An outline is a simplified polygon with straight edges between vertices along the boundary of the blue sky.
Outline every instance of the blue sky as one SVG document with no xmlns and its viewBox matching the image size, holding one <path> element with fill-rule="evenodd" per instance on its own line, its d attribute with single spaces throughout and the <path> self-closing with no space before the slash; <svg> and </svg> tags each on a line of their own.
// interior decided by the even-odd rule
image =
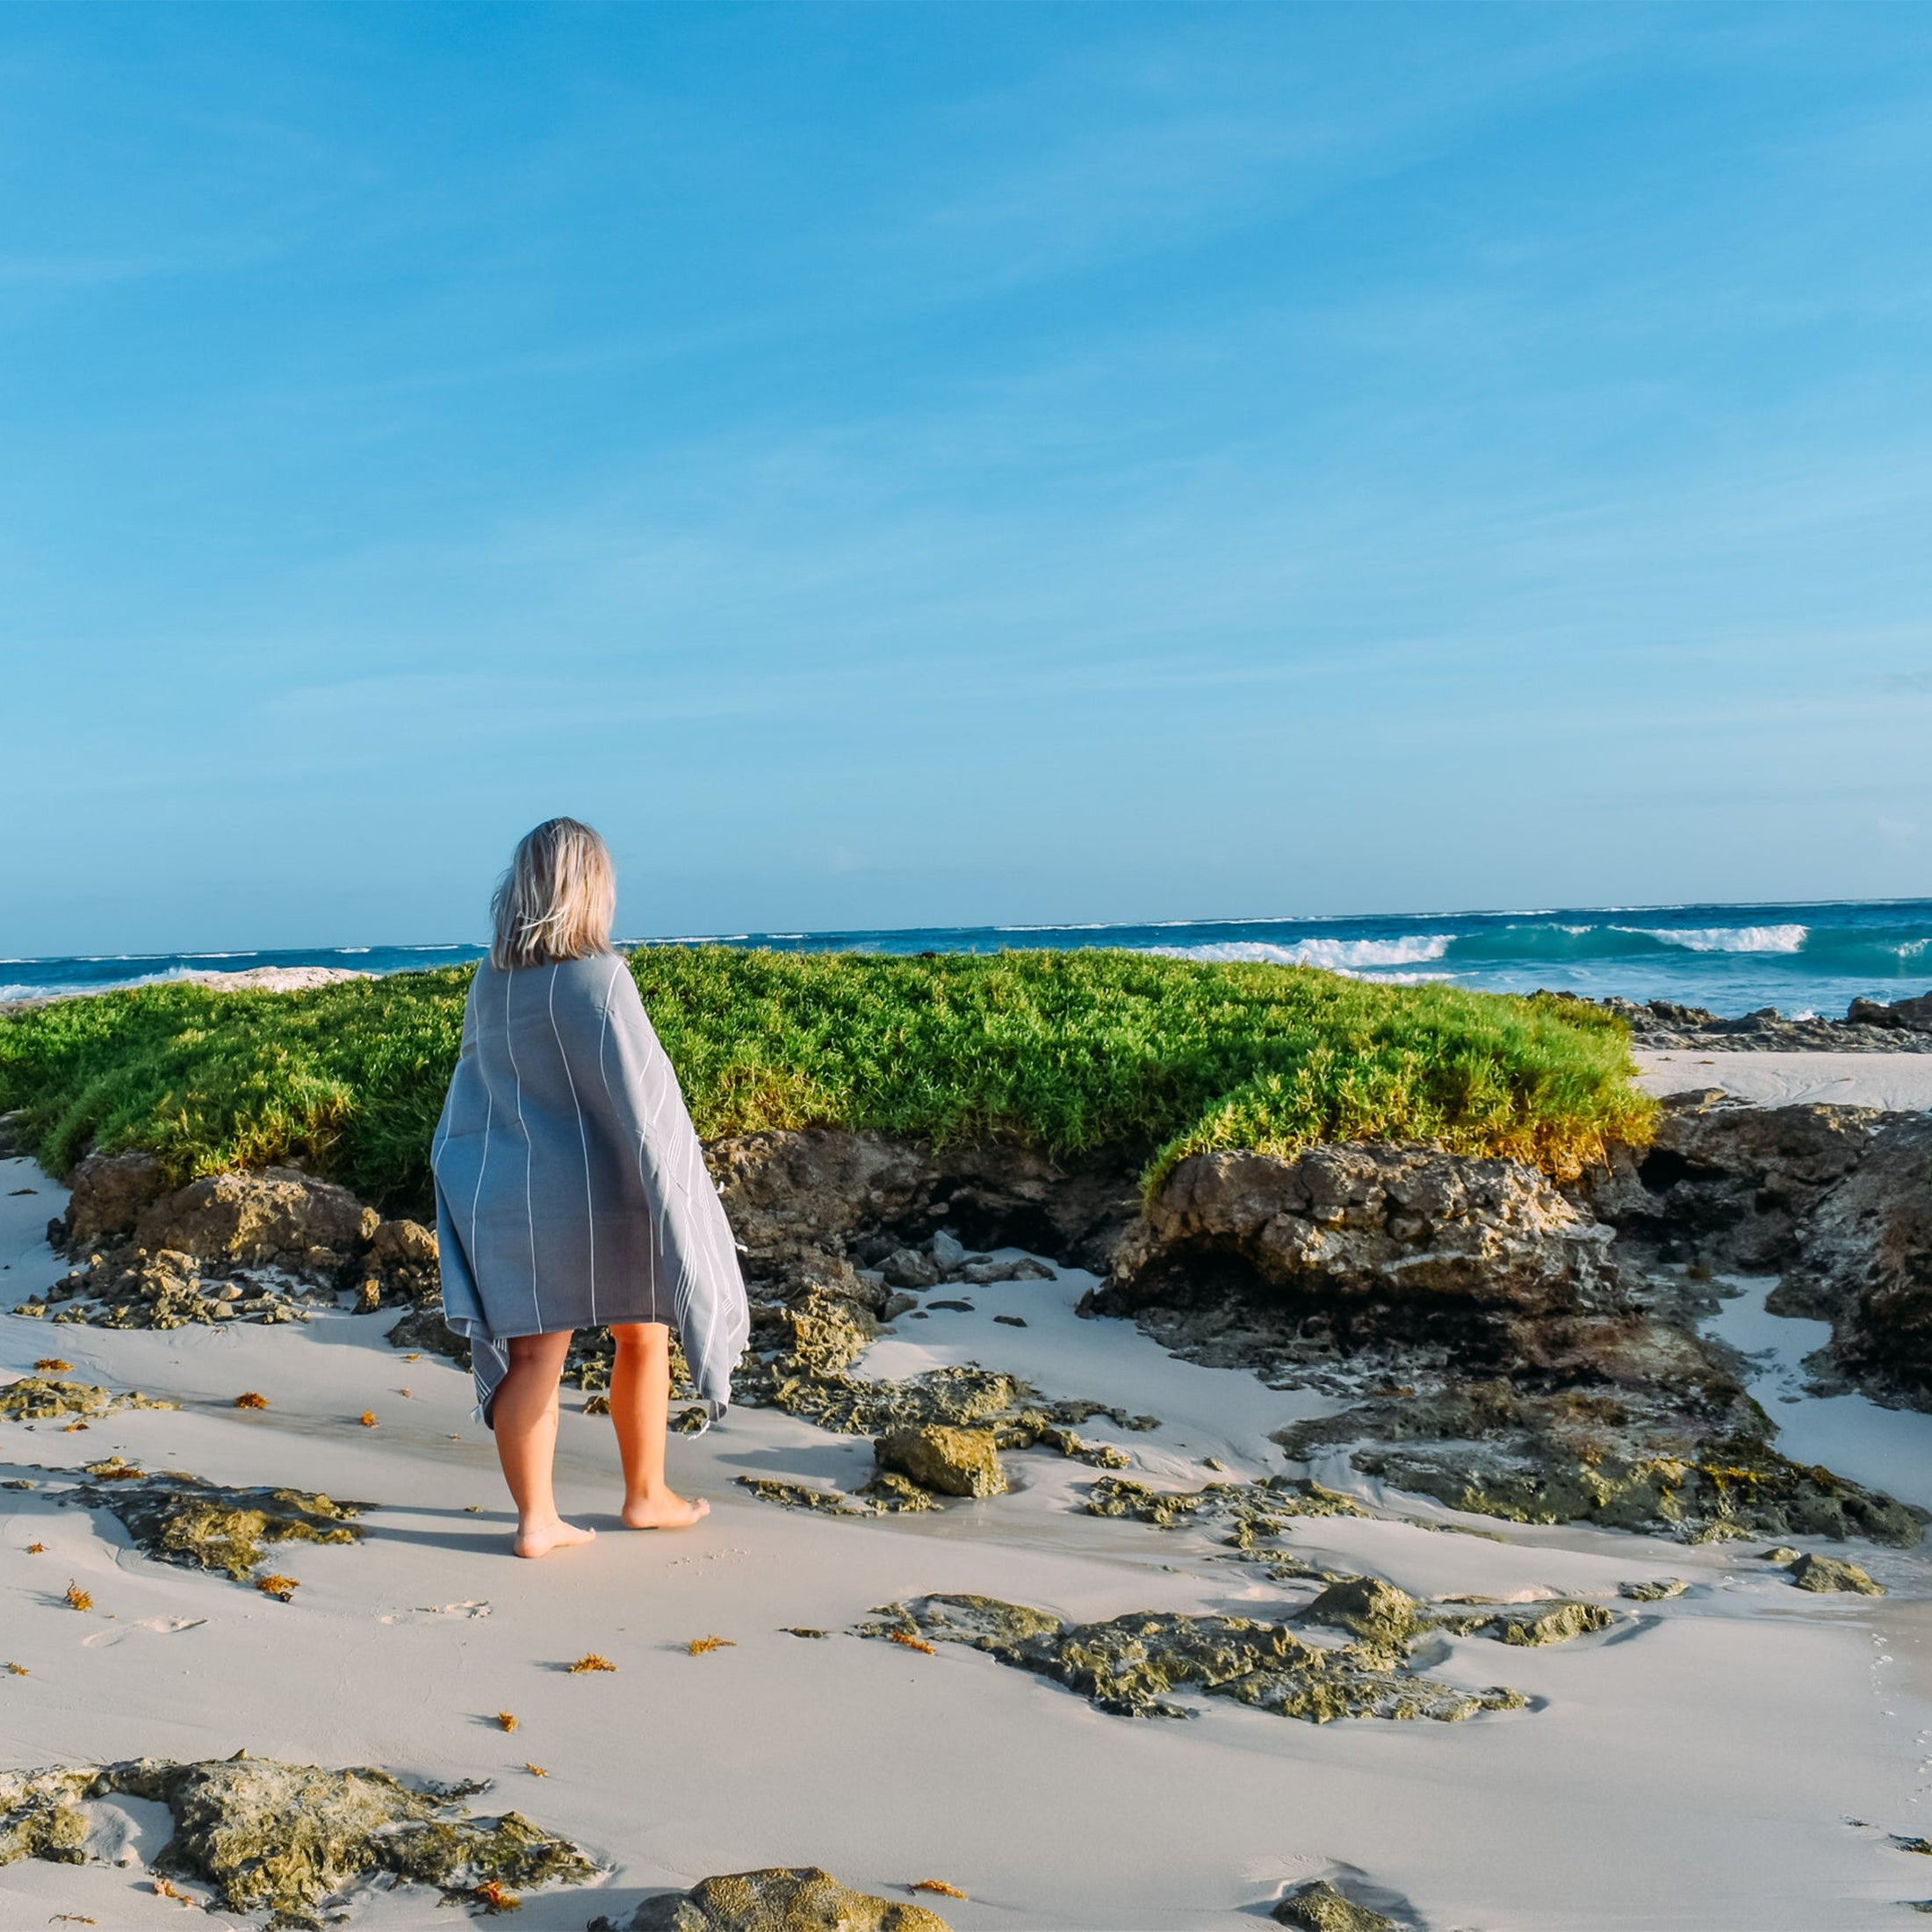
<svg viewBox="0 0 1932 1932">
<path fill-rule="evenodd" d="M 1932 893 L 1932 13 L 1909 7 L 1085 5 L 176 6 L 0 11 L 0 953 L 428 941 L 469 937 L 514 837 L 556 811 L 602 825 L 619 860 L 630 934 Z"/>
</svg>

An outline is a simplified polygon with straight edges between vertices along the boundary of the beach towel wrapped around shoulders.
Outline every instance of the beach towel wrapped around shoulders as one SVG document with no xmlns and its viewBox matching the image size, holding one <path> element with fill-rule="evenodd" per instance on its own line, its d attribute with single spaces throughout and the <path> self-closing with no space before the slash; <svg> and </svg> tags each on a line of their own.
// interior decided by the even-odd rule
<svg viewBox="0 0 1932 1932">
<path fill-rule="evenodd" d="M 517 1336 L 632 1322 L 665 1322 L 678 1335 L 708 1422 L 723 1413 L 748 1332 L 748 1309 L 734 1241 L 669 1061 L 655 1035 L 624 960 L 609 953 L 508 971 L 479 964 L 468 997 L 459 1057 L 432 1147 L 445 1322 L 471 1343 L 479 1420 L 489 1422 L 495 1392 L 508 1367 L 508 1339 Z"/>
</svg>

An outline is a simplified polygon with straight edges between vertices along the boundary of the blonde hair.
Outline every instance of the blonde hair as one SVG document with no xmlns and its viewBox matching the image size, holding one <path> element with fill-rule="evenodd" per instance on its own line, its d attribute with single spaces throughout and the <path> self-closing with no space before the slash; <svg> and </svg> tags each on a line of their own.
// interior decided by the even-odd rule
<svg viewBox="0 0 1932 1932">
<path fill-rule="evenodd" d="M 532 967 L 609 951 L 616 896 L 614 869 L 607 846 L 595 830 L 571 818 L 555 818 L 537 826 L 519 841 L 511 864 L 499 883 L 492 901 L 494 935 L 489 957 L 499 970 Z"/>
</svg>

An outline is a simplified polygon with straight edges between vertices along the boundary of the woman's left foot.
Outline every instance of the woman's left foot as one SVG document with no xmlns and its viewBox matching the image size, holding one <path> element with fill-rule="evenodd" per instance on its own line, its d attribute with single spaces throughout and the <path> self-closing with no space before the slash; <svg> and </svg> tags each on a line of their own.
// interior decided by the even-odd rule
<svg viewBox="0 0 1932 1932">
<path fill-rule="evenodd" d="M 687 1500 L 667 1490 L 652 1498 L 627 1501 L 621 1512 L 624 1525 L 634 1529 L 679 1529 L 690 1526 L 709 1514 L 710 1505 L 705 1499 Z"/>
</svg>

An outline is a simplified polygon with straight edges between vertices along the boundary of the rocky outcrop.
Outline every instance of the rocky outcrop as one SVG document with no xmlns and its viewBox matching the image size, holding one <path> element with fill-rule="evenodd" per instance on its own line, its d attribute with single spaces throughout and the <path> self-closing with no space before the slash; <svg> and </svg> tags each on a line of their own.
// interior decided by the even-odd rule
<svg viewBox="0 0 1932 1932">
<path fill-rule="evenodd" d="M 1815 1315 L 1834 1323 L 1832 1359 L 1838 1368 L 1878 1395 L 1932 1407 L 1932 1118 L 1915 1115 L 1886 1117 L 1854 1173 L 1818 1201 L 1806 1220 L 1790 1272 L 1771 1299 L 1775 1311 Z"/>
<path fill-rule="evenodd" d="M 239 1489 L 219 1485 L 180 1471 L 151 1474 L 115 1458 L 87 1467 L 88 1481 L 72 1492 L 72 1499 L 92 1508 L 105 1508 L 119 1520 L 138 1547 L 160 1561 L 216 1572 L 243 1582 L 267 1557 L 266 1546 L 295 1542 L 342 1544 L 361 1540 L 363 1532 L 356 1521 L 364 1506 L 354 1502 L 336 1502 L 325 1495 L 281 1488 Z"/>
<path fill-rule="evenodd" d="M 51 1229 L 77 1261 L 63 1278 L 15 1312 L 103 1326 L 170 1329 L 194 1323 L 301 1320 L 308 1295 L 353 1287 L 364 1309 L 403 1304 L 441 1318 L 436 1236 L 426 1227 L 407 1220 L 385 1220 L 343 1188 L 288 1167 L 202 1177 L 182 1188 L 158 1192 L 160 1168 L 148 1155 L 89 1156 L 77 1168 L 67 1219 Z"/>
<path fill-rule="evenodd" d="M 92 1801 L 119 1795 L 165 1806 L 175 1830 L 154 1864 L 155 1871 L 208 1887 L 215 1908 L 232 1914 L 266 1914 L 270 1926 L 317 1929 L 339 1921 L 338 1896 L 348 1888 L 377 1881 L 422 1884 L 442 1892 L 443 1903 L 514 1908 L 516 1891 L 554 1883 L 580 1884 L 597 1875 L 598 1866 L 578 1845 L 544 1832 L 514 1811 L 492 1819 L 473 1817 L 460 1801 L 479 1787 L 411 1786 L 388 1772 L 367 1767 L 333 1770 L 250 1757 L 243 1750 L 228 1760 L 180 1763 L 155 1759 L 0 1773 L 0 1866 L 25 1856 L 84 1864 Z"/>
<path fill-rule="evenodd" d="M 963 1429 L 932 1424 L 885 1434 L 876 1444 L 875 1453 L 881 1468 L 899 1472 L 923 1488 L 952 1496 L 983 1498 L 1006 1494 L 1009 1484 L 998 1453 L 997 1436 L 991 1429 Z"/>
<path fill-rule="evenodd" d="M 1277 1923 L 1305 1932 L 1402 1932 L 1402 1923 L 1351 1899 L 1329 1881 L 1322 1878 L 1298 1886 L 1276 1903 L 1271 1915 Z"/>
<path fill-rule="evenodd" d="M 127 1409 L 172 1409 L 180 1405 L 169 1400 L 146 1397 L 138 1391 L 116 1391 L 48 1374 L 35 1373 L 0 1386 L 0 1417 L 25 1421 L 65 1418 L 88 1420 Z"/>
<path fill-rule="evenodd" d="M 230 1172 L 205 1177 L 150 1202 L 136 1220 L 133 1236 L 137 1249 L 177 1251 L 203 1263 L 248 1265 L 279 1265 L 319 1278 L 335 1278 L 376 1234 L 381 1217 L 347 1189 L 290 1169 L 269 1168 L 257 1172 Z"/>
<path fill-rule="evenodd" d="M 1813 1105 L 1765 1108 L 1744 1106 L 1714 1092 L 1676 1097 L 1666 1104 L 1655 1143 L 1640 1158 L 1625 1153 L 1591 1187 L 1590 1201 L 1633 1251 L 1647 1261 L 1689 1263 L 1698 1273 L 1783 1272 L 1768 1304 L 1773 1311 L 1832 1322 L 1831 1366 L 1883 1399 L 1932 1405 L 1932 1119 L 1868 1108 Z"/>
<path fill-rule="evenodd" d="M 739 1135 L 711 1143 L 706 1154 L 750 1274 L 786 1283 L 828 1258 L 847 1258 L 869 1270 L 905 1251 L 926 1250 L 939 1230 L 977 1247 L 1018 1246 L 1075 1265 L 1106 1266 L 1114 1242 L 1138 1210 L 1137 1174 L 1146 1150 L 1121 1150 L 1091 1160 L 1056 1162 L 1027 1147 L 998 1141 L 934 1150 L 927 1144 L 833 1128 Z"/>
<path fill-rule="evenodd" d="M 1771 1108 L 1746 1106 L 1718 1090 L 1672 1096 L 1663 1106 L 1654 1143 L 1640 1156 L 1624 1150 L 1606 1171 L 1590 1177 L 1589 1198 L 1595 1212 L 1652 1259 L 1696 1263 L 1709 1271 L 1766 1272 L 1791 1265 L 1801 1254 L 1800 1229 L 1814 1208 L 1864 1162 L 1888 1117 L 1873 1108 L 1812 1105 Z"/>
<path fill-rule="evenodd" d="M 884 1607 L 859 1633 L 927 1647 L 940 1642 L 962 1644 L 1071 1687 L 1102 1710 L 1128 1716 L 1186 1716 L 1186 1709 L 1170 1701 L 1176 1690 L 1223 1697 L 1280 1715 L 1320 1723 L 1347 1717 L 1455 1721 L 1488 1711 L 1524 1709 L 1522 1694 L 1502 1687 L 1474 1691 L 1409 1672 L 1381 1647 L 1313 1645 L 1283 1625 L 1223 1616 L 1140 1612 L 1092 1624 L 1070 1625 L 1046 1611 L 979 1596 L 932 1596 Z"/>
<path fill-rule="evenodd" d="M 64 1221 L 57 1223 L 63 1241 L 74 1249 L 131 1234 L 142 1210 L 168 1189 L 160 1162 L 151 1154 L 136 1150 L 109 1155 L 90 1152 L 79 1162 L 68 1179 L 71 1193 Z"/>
<path fill-rule="evenodd" d="M 1860 1565 L 1807 1553 L 1788 1566 L 1787 1572 L 1794 1587 L 1812 1592 L 1821 1593 L 1844 1592 L 1878 1597 L 1887 1593 Z"/>
<path fill-rule="evenodd" d="M 1842 1020 L 1819 1016 L 1787 1018 L 1773 1006 L 1734 1017 L 1661 999 L 1640 1003 L 1614 997 L 1596 1003 L 1628 1023 L 1634 1046 L 1657 1050 L 1748 1051 L 1932 1051 L 1932 995 L 1922 995 L 1888 1004 L 1855 998 Z"/>
<path fill-rule="evenodd" d="M 688 1892 L 663 1893 L 645 1900 L 621 1920 L 602 1916 L 592 1921 L 588 1932 L 949 1932 L 945 1921 L 920 1905 L 890 1900 L 847 1887 L 819 1867 L 768 1869 L 706 1878 Z"/>
<path fill-rule="evenodd" d="M 1459 1510 L 1527 1523 L 1594 1522 L 1608 1527 L 1672 1534 L 1690 1542 L 1748 1535 L 1859 1537 L 1908 1547 L 1921 1539 L 1927 1512 L 1819 1468 L 1793 1464 L 1767 1445 L 1770 1426 L 1734 1385 L 1726 1402 L 1721 1383 L 1694 1389 L 1654 1377 L 1633 1377 L 1630 1386 L 1536 1391 L 1499 1379 L 1372 1398 L 1337 1416 L 1292 1424 L 1275 1437 L 1291 1458 L 1307 1460 L 1330 1447 L 1348 1446 L 1352 1467 L 1398 1489 L 1429 1496 Z"/>
<path fill-rule="evenodd" d="M 1428 1147 L 1371 1143 L 1317 1147 L 1289 1158 L 1237 1150 L 1193 1156 L 1175 1167 L 1116 1256 L 1110 1299 L 1124 1304 L 1206 1252 L 1240 1257 L 1265 1280 L 1286 1291 L 1314 1291 L 1325 1299 L 1411 1302 L 1445 1301 L 1538 1312 L 1583 1304 L 1601 1275 L 1611 1230 L 1593 1221 L 1536 1169 L 1511 1161 L 1454 1157 Z"/>
</svg>

